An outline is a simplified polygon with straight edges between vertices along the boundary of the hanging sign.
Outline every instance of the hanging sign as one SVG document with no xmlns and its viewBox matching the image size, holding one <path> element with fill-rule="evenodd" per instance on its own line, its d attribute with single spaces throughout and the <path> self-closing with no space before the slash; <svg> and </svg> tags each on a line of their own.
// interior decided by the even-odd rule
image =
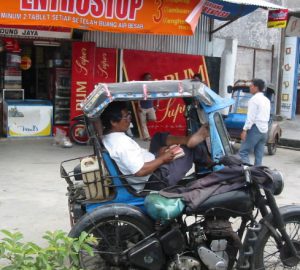
<svg viewBox="0 0 300 270">
<path fill-rule="evenodd" d="M 32 61 L 30 57 L 28 56 L 22 56 L 21 58 L 21 62 L 20 67 L 22 70 L 26 70 L 30 69 L 31 65 L 32 65 Z"/>
<path fill-rule="evenodd" d="M 297 52 L 299 44 L 298 43 L 297 37 L 286 37 L 285 40 L 284 56 L 283 73 L 282 82 L 281 105 L 281 115 L 285 116 L 288 119 L 293 119 L 295 115 L 297 84 L 298 82 L 294 79 L 297 78 L 298 71 L 297 67 L 298 63 L 298 52 Z"/>
<path fill-rule="evenodd" d="M 277 10 L 269 10 L 268 19 L 268 25 L 267 23 L 268 28 L 285 28 L 287 24 L 288 14 L 288 9 L 281 9 Z"/>
<path fill-rule="evenodd" d="M 94 84 L 101 83 L 113 83 L 117 81 L 117 49 L 109 48 L 96 48 L 95 62 L 94 75 Z"/>
<path fill-rule="evenodd" d="M 83 100 L 85 100 L 89 93 L 93 90 L 94 86 L 94 71 L 95 55 L 95 51 L 96 47 L 94 42 L 72 42 L 72 76 L 71 91 L 71 95 L 70 116 L 71 120 L 75 117 L 80 115 L 83 113 L 81 109 L 80 104 Z"/>
</svg>

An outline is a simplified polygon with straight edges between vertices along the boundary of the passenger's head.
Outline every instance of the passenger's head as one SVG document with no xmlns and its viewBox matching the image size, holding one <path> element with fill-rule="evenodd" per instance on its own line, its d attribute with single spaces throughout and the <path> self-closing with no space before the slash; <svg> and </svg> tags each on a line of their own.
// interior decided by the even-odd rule
<svg viewBox="0 0 300 270">
<path fill-rule="evenodd" d="M 153 79 L 151 74 L 147 72 L 148 73 L 144 73 L 142 77 L 142 80 L 145 81 L 152 81 Z"/>
<path fill-rule="evenodd" d="M 108 106 L 104 111 L 101 116 L 102 125 L 104 126 L 104 132 L 106 133 L 112 131 L 124 131 L 124 132 L 128 130 L 131 120 L 131 115 L 127 108 L 126 103 L 124 102 L 116 101 L 118 102 L 113 102 L 108 105 Z"/>
<path fill-rule="evenodd" d="M 253 95 L 254 94 L 258 92 L 263 92 L 265 88 L 265 82 L 263 80 L 259 79 L 253 79 L 250 86 L 250 91 Z"/>
</svg>

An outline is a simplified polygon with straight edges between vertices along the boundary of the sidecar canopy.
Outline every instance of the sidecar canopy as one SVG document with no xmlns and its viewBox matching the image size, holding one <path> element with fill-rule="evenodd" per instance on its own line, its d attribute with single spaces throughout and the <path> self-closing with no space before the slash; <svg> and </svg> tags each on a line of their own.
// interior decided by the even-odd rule
<svg viewBox="0 0 300 270">
<path fill-rule="evenodd" d="M 235 100 L 221 97 L 201 82 L 192 80 L 162 80 L 160 81 L 134 81 L 119 83 L 113 83 L 105 84 L 101 83 L 97 84 L 89 96 L 81 103 L 81 107 L 85 115 L 90 118 L 94 118 L 99 117 L 110 102 L 117 101 L 124 101 L 145 100 L 149 99 L 153 100 L 162 99 L 192 97 L 196 98 L 200 103 L 207 114 L 216 111 L 221 110 L 233 104 Z"/>
</svg>

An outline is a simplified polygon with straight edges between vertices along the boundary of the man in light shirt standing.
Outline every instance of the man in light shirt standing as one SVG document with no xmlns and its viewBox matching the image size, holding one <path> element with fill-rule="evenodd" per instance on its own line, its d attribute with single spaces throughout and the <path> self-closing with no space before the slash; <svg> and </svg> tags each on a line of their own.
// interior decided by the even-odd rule
<svg viewBox="0 0 300 270">
<path fill-rule="evenodd" d="M 268 132 L 268 124 L 270 117 L 270 100 L 264 95 L 263 91 L 265 87 L 264 81 L 260 79 L 253 79 L 250 88 L 250 92 L 253 96 L 251 98 L 248 103 L 248 107 L 247 118 L 241 134 L 241 139 L 242 141 L 239 153 L 242 160 L 246 163 L 250 164 L 249 155 L 250 151 L 254 150 L 255 161 L 254 164 L 256 167 L 262 165 L 262 160 L 264 153 L 264 147 L 267 140 Z"/>
</svg>

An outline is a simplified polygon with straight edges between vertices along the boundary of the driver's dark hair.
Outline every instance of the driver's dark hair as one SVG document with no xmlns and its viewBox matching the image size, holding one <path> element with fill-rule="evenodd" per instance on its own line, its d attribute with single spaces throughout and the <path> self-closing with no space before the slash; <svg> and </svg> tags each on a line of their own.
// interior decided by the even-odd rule
<svg viewBox="0 0 300 270">
<path fill-rule="evenodd" d="M 252 80 L 252 84 L 257 87 L 260 92 L 263 92 L 265 88 L 265 82 L 261 79 L 256 79 L 256 78 Z"/>
<path fill-rule="evenodd" d="M 117 122 L 121 121 L 122 117 L 122 110 L 127 109 L 127 107 L 126 102 L 118 101 L 110 103 L 101 115 L 100 118 L 104 127 L 104 132 L 105 132 L 109 131 L 112 127 L 111 122 Z"/>
</svg>

